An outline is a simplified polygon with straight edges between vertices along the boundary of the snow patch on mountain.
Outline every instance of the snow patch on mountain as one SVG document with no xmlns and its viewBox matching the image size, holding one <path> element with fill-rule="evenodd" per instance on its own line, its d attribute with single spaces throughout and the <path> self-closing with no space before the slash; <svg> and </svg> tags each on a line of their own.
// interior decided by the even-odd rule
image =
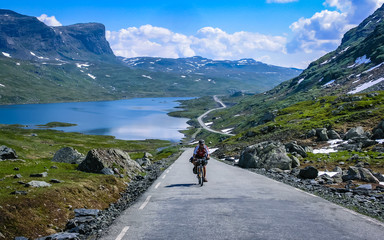
<svg viewBox="0 0 384 240">
<path fill-rule="evenodd" d="M 6 57 L 11 58 L 11 55 L 9 53 L 3 52 L 1 53 Z"/>
<path fill-rule="evenodd" d="M 384 81 L 384 78 L 381 78 L 379 79 L 365 83 L 357 87 L 353 90 L 347 93 L 350 94 L 354 94 L 362 91 L 379 83 L 383 81 Z"/>
<path fill-rule="evenodd" d="M 93 79 L 95 79 L 97 78 L 93 75 L 89 73 L 87 75 Z"/>
</svg>

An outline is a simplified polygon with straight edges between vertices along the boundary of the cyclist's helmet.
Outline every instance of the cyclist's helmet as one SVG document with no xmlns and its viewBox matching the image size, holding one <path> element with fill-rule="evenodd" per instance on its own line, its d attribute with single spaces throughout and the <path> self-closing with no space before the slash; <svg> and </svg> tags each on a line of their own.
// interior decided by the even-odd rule
<svg viewBox="0 0 384 240">
<path fill-rule="evenodd" d="M 200 141 L 199 139 L 199 144 L 205 144 L 205 142 L 202 138 Z"/>
</svg>

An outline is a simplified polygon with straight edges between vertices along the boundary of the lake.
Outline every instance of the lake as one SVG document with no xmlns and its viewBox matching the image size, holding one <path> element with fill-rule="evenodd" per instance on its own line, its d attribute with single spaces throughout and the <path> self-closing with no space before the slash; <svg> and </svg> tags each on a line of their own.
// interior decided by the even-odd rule
<svg viewBox="0 0 384 240">
<path fill-rule="evenodd" d="M 176 111 L 176 107 L 180 105 L 176 100 L 186 100 L 192 98 L 173 98 L 141 98 L 112 101 L 63 103 L 41 104 L 9 105 L 0 106 L 0 124 L 20 124 L 35 128 L 35 125 L 45 124 L 49 122 L 61 122 L 77 124 L 77 126 L 69 127 L 60 127 L 55 129 L 70 132 L 78 132 L 86 134 L 103 135 L 114 135 L 117 139 L 130 140 L 161 139 L 177 142 L 185 136 L 178 131 L 183 130 L 188 127 L 187 123 L 188 119 L 171 117 L 166 114 L 172 111 Z"/>
</svg>

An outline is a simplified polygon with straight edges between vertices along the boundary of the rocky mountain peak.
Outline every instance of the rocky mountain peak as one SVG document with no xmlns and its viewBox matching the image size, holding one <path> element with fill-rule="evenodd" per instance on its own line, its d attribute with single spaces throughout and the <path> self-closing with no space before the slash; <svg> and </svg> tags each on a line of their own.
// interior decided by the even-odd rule
<svg viewBox="0 0 384 240">
<path fill-rule="evenodd" d="M 58 27 L 49 27 L 35 17 L 27 16 L 8 10 L 1 9 L 0 12 L 0 51 L 5 52 L 16 58 L 28 60 L 44 61 L 57 59 L 72 60 L 88 60 L 91 58 L 113 58 L 115 57 L 105 37 L 105 29 L 104 25 L 97 23 L 74 24 L 74 25 Z"/>
</svg>

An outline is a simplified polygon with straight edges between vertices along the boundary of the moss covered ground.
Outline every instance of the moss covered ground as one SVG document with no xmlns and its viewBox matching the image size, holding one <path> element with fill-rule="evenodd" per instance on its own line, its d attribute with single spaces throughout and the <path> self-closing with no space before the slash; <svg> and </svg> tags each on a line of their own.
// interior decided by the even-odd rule
<svg viewBox="0 0 384 240">
<path fill-rule="evenodd" d="M 40 236 L 45 236 L 63 230 L 68 219 L 73 218 L 73 210 L 77 208 L 86 208 L 105 209 L 112 203 L 117 201 L 130 179 L 104 175 L 80 172 L 76 170 L 78 165 L 53 162 L 51 160 L 55 152 L 61 148 L 70 146 L 85 154 L 90 150 L 96 148 L 117 148 L 127 151 L 133 159 L 143 157 L 144 152 L 151 152 L 156 160 L 168 157 L 179 150 L 177 147 L 167 148 L 172 143 L 161 140 L 127 141 L 116 139 L 110 136 L 104 136 L 86 135 L 78 133 L 67 133 L 54 130 L 32 129 L 24 129 L 20 126 L 14 125 L 0 125 L 0 145 L 5 145 L 16 150 L 19 160 L 13 161 L 0 161 L 0 232 L 8 239 L 12 239 L 16 236 L 25 236 L 31 238 L 36 238 Z M 58 179 L 62 183 L 51 183 L 53 187 L 39 188 L 25 187 L 25 183 L 34 180 L 50 182 L 51 179 Z M 43 172 L 47 172 L 48 176 L 43 178 L 31 177 L 29 175 Z M 26 191 L 28 195 L 19 195 L 11 194 L 16 191 Z M 13 178 L 17 174 L 21 174 L 22 178 Z M 157 148 L 165 148 L 161 151 L 157 152 Z"/>
</svg>

